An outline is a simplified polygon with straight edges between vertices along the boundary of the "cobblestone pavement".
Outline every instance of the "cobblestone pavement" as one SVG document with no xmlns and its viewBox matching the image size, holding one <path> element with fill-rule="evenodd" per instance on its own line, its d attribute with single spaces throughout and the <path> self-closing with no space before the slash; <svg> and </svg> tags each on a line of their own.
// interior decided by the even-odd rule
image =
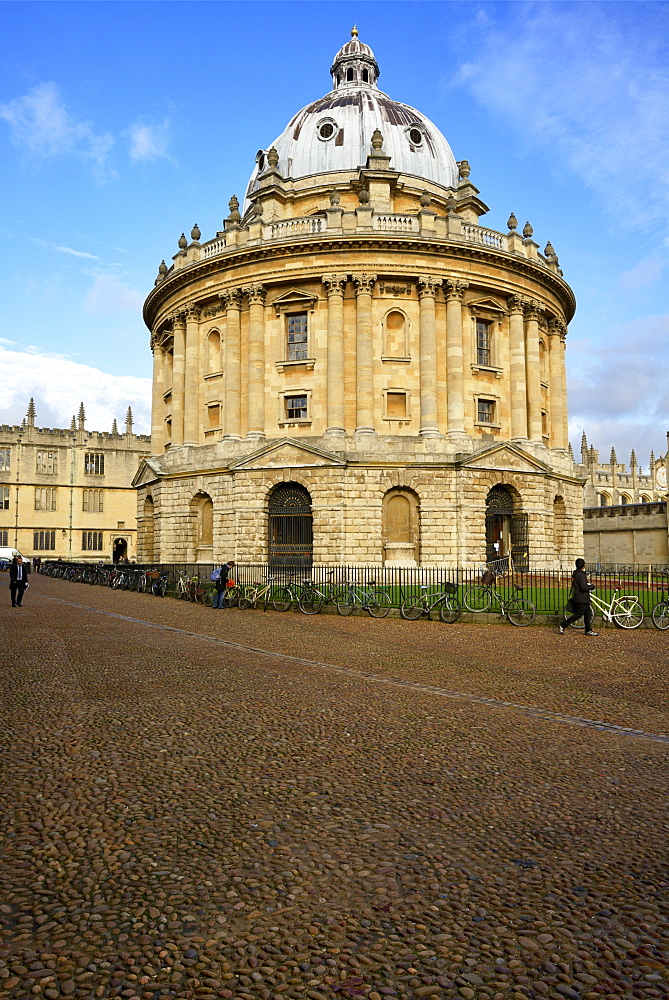
<svg viewBox="0 0 669 1000">
<path fill-rule="evenodd" d="M 603 631 L 598 639 L 527 628 L 224 611 L 33 576 L 23 609 L 13 609 L 1 590 L 3 787 L 0 998 L 123 997 L 132 1000 L 220 997 L 244 1000 L 458 997 L 468 1000 L 651 998 L 669 995 L 667 756 L 669 636 L 655 631 Z"/>
</svg>

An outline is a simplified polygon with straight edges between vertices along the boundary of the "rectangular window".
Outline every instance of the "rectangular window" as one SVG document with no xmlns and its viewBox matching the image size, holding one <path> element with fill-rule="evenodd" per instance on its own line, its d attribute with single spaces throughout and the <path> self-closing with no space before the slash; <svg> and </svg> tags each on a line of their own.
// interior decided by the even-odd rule
<svg viewBox="0 0 669 1000">
<path fill-rule="evenodd" d="M 0 471 L 6 471 L 10 469 L 11 449 L 9 448 L 0 448 Z"/>
<path fill-rule="evenodd" d="M 307 419 L 307 395 L 285 396 L 286 418 L 288 420 Z"/>
<path fill-rule="evenodd" d="M 207 406 L 208 426 L 209 429 L 216 429 L 220 427 L 220 405 L 218 404 Z"/>
<path fill-rule="evenodd" d="M 85 474 L 92 475 L 104 475 L 104 462 L 105 458 L 104 454 L 94 453 L 86 453 L 84 467 Z"/>
<path fill-rule="evenodd" d="M 10 491 L 10 487 L 0 487 L 0 509 L 8 510 L 10 505 L 9 503 Z"/>
<path fill-rule="evenodd" d="M 288 360 L 294 361 L 307 359 L 307 312 L 302 313 L 287 314 L 287 354 Z"/>
<path fill-rule="evenodd" d="M 35 494 L 34 509 L 38 511 L 54 511 L 57 509 L 56 504 L 56 488 L 35 488 Z"/>
<path fill-rule="evenodd" d="M 103 532 L 88 531 L 82 533 L 82 551 L 101 551 L 103 547 Z"/>
<path fill-rule="evenodd" d="M 83 511 L 92 512 L 101 512 L 104 510 L 103 497 L 103 490 L 83 490 L 83 500 L 82 507 Z"/>
<path fill-rule="evenodd" d="M 8 547 L 8 530 L 0 530 L 0 546 L 4 547 Z"/>
<path fill-rule="evenodd" d="M 42 530 L 40 531 L 34 531 L 34 540 L 33 547 L 35 551 L 55 550 L 55 531 Z"/>
<path fill-rule="evenodd" d="M 495 417 L 495 402 L 490 400 L 479 399 L 477 403 L 477 419 L 478 423 L 493 424 Z"/>
<path fill-rule="evenodd" d="M 476 356 L 478 365 L 491 366 L 491 323 L 487 321 L 476 319 Z"/>
<path fill-rule="evenodd" d="M 57 455 L 57 451 L 38 451 L 36 458 L 36 470 L 38 474 L 56 474 L 58 470 Z"/>
<path fill-rule="evenodd" d="M 405 392 L 392 392 L 388 391 L 386 395 L 386 409 L 388 418 L 398 418 L 402 419 L 407 417 L 407 397 Z"/>
</svg>

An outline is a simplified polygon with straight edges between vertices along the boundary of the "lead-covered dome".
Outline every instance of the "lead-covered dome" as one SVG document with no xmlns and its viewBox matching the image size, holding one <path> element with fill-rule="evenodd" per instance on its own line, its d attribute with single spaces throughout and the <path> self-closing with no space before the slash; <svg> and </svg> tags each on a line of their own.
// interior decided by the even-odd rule
<svg viewBox="0 0 669 1000">
<path fill-rule="evenodd" d="M 360 41 L 354 27 L 351 39 L 338 51 L 331 68 L 334 89 L 322 98 L 308 105 L 296 114 L 282 133 L 272 144 L 279 155 L 278 170 L 283 176 L 295 179 L 338 171 L 356 171 L 365 165 L 371 146 L 372 135 L 377 128 L 384 137 L 384 152 L 391 157 L 390 168 L 404 174 L 431 181 L 447 188 L 457 186 L 458 168 L 449 144 L 436 126 L 422 114 L 410 106 L 393 100 L 377 88 L 379 68 L 371 48 Z M 257 156 L 257 164 L 247 188 L 247 200 L 255 189 L 258 176 L 266 167 L 266 151 L 260 150 Z"/>
</svg>

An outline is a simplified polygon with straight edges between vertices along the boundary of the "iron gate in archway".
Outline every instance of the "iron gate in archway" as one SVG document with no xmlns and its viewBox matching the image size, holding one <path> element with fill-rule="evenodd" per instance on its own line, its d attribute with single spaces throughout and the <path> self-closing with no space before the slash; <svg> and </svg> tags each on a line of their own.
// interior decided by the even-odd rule
<svg viewBox="0 0 669 1000">
<path fill-rule="evenodd" d="M 269 503 L 269 565 L 311 566 L 313 558 L 313 522 L 310 495 L 305 488 L 295 483 L 286 483 L 278 486 L 271 495 Z"/>
<path fill-rule="evenodd" d="M 529 538 L 527 514 L 515 512 L 512 494 L 504 486 L 495 486 L 489 491 L 486 501 L 486 561 L 490 563 L 510 557 L 515 570 L 526 571 L 529 567 Z"/>
</svg>

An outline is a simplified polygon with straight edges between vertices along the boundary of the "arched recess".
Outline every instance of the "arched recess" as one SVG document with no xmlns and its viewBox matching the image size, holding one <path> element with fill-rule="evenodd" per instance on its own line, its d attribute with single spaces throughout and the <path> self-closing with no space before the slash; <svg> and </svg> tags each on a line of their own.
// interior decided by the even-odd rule
<svg viewBox="0 0 669 1000">
<path fill-rule="evenodd" d="M 559 560 L 563 554 L 567 535 L 567 514 L 566 505 L 563 497 L 558 495 L 554 497 L 553 506 L 553 533 L 555 553 Z"/>
<path fill-rule="evenodd" d="M 220 330 L 214 329 L 209 332 L 206 342 L 206 371 L 209 375 L 221 373 L 222 368 L 222 340 Z"/>
<path fill-rule="evenodd" d="M 486 562 L 494 564 L 499 561 L 501 565 L 504 561 L 508 564 L 510 559 L 514 570 L 525 571 L 529 568 L 529 530 L 527 514 L 522 512 L 519 494 L 513 487 L 499 484 L 491 488 L 486 499 Z"/>
<path fill-rule="evenodd" d="M 611 500 L 610 496 L 604 492 L 599 493 L 599 505 L 602 507 L 606 507 L 610 506 Z"/>
<path fill-rule="evenodd" d="M 620 497 L 620 504 L 623 505 L 627 505 L 631 503 L 631 499 L 629 495 L 624 493 L 622 493 Z"/>
<path fill-rule="evenodd" d="M 388 491 L 383 498 L 382 523 L 382 533 L 384 564 L 394 566 L 418 566 L 420 557 L 420 514 L 418 496 L 411 490 L 399 486 Z"/>
<path fill-rule="evenodd" d="M 270 565 L 279 566 L 295 566 L 300 567 L 311 566 L 313 559 L 313 519 L 310 493 L 304 487 L 295 482 L 280 483 L 269 496 L 268 509 L 268 552 Z"/>
<path fill-rule="evenodd" d="M 383 333 L 384 357 L 408 358 L 408 320 L 404 313 L 396 308 L 386 314 L 383 323 Z"/>
<path fill-rule="evenodd" d="M 154 501 L 150 494 L 144 499 L 142 520 L 141 559 L 145 562 L 153 562 L 155 558 L 154 549 L 155 528 L 154 513 Z"/>
<path fill-rule="evenodd" d="M 193 499 L 191 505 L 195 547 L 195 562 L 213 562 L 213 542 L 214 526 L 213 521 L 214 509 L 211 497 L 205 493 L 198 493 Z"/>
</svg>

